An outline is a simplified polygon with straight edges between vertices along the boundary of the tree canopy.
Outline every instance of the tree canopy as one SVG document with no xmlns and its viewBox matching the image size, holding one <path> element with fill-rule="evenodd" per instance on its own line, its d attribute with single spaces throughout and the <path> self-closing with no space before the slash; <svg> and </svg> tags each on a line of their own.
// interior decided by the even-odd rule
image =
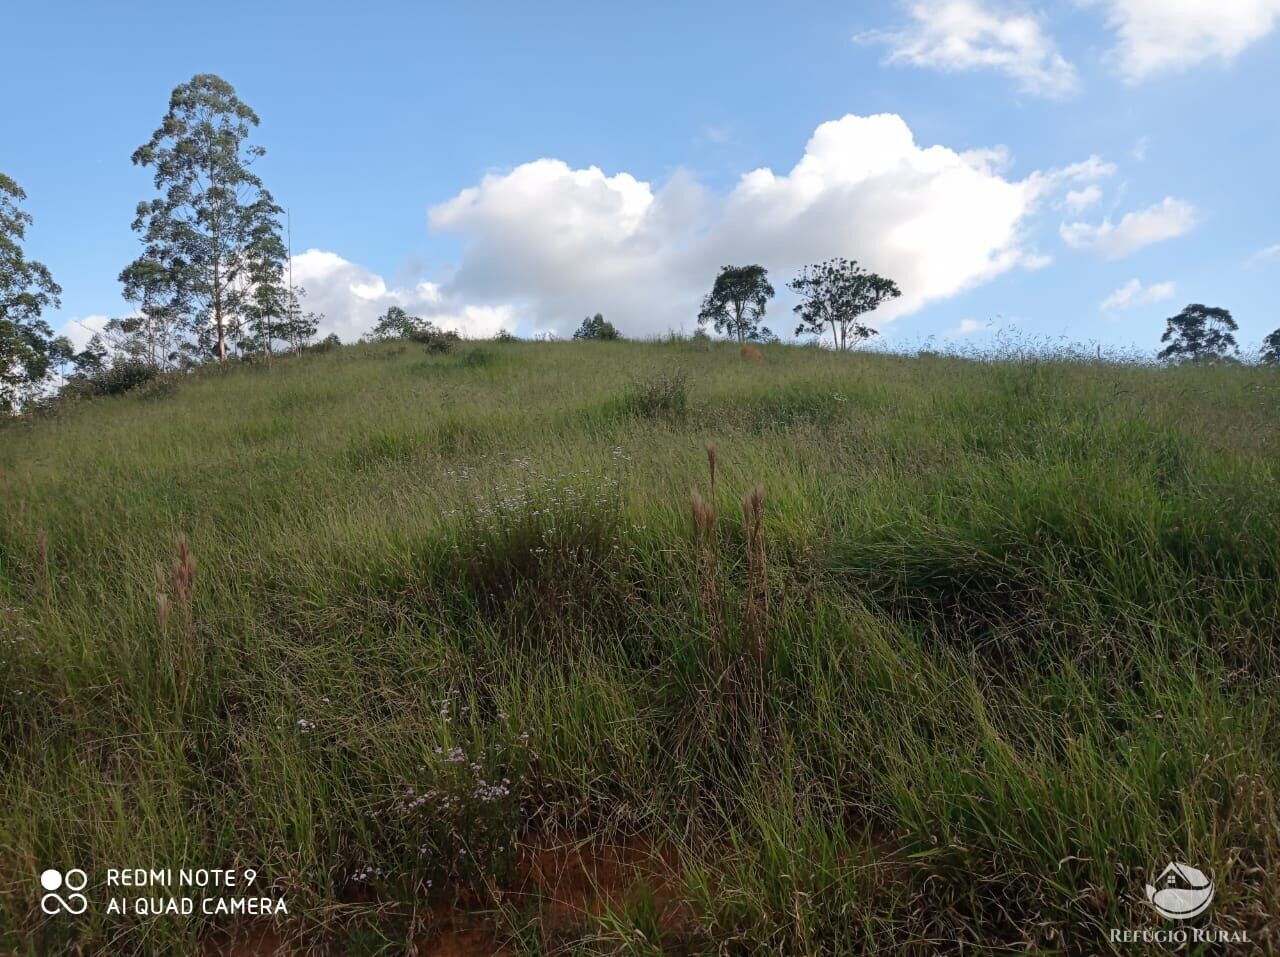
<svg viewBox="0 0 1280 957">
<path fill-rule="evenodd" d="M 806 266 L 787 286 L 802 300 L 793 308 L 800 319 L 795 335 L 811 334 L 820 336 L 830 329 L 833 346 L 844 351 L 859 341 L 879 333 L 860 322 L 860 317 L 873 311 L 882 304 L 902 295 L 899 287 L 891 280 L 863 269 L 856 261 L 836 257 L 823 263 Z"/>
<path fill-rule="evenodd" d="M 579 327 L 574 333 L 572 338 L 576 340 L 601 340 L 614 341 L 622 338 L 618 330 L 599 313 L 593 316 L 585 318 Z"/>
<path fill-rule="evenodd" d="M 1239 350 L 1233 334 L 1239 328 L 1228 310 L 1217 307 L 1209 307 L 1202 304 L 1189 304 L 1180 313 L 1167 319 L 1167 328 L 1160 340 L 1169 344 L 1158 353 L 1158 358 L 1169 361 L 1186 360 L 1208 360 L 1228 357 Z"/>
<path fill-rule="evenodd" d="M 698 316 L 699 326 L 711 323 L 717 332 L 733 336 L 740 342 L 772 339 L 773 335 L 769 329 L 760 325 L 765 313 L 768 301 L 776 294 L 767 277 L 767 269 L 757 264 L 742 266 L 725 265 L 716 277 L 711 291 L 704 297 Z"/>
<path fill-rule="evenodd" d="M 1264 338 L 1263 345 L 1260 356 L 1261 361 L 1267 364 L 1276 364 L 1280 363 L 1280 329 L 1277 329 Z"/>
<path fill-rule="evenodd" d="M 49 326 L 41 317 L 45 309 L 59 307 L 61 290 L 46 266 L 25 256 L 23 245 L 32 217 L 18 206 L 27 197 L 22 188 L 7 175 L 0 173 L 0 413 L 14 410 L 25 396 L 39 389 L 57 363 L 69 360 L 72 350 L 69 340 L 55 336 Z"/>
<path fill-rule="evenodd" d="M 245 320 L 280 314 L 279 274 L 284 256 L 278 207 L 251 167 L 266 151 L 246 141 L 260 119 L 225 80 L 213 74 L 200 74 L 173 90 L 166 115 L 151 139 L 132 154 L 134 164 L 153 168 L 158 197 L 138 204 L 134 228 L 144 244 L 144 254 L 120 275 L 127 295 L 150 310 L 186 318 L 196 352 L 226 360 L 229 340 Z"/>
</svg>

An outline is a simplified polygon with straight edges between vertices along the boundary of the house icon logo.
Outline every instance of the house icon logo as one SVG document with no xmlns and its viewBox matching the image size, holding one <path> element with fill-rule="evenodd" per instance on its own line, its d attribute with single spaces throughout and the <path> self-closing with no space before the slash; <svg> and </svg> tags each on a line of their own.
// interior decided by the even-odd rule
<svg viewBox="0 0 1280 957">
<path fill-rule="evenodd" d="M 1185 863 L 1173 862 L 1164 869 L 1154 885 L 1145 885 L 1146 897 L 1158 913 L 1169 919 L 1185 920 L 1203 913 L 1209 906 L 1214 896 L 1215 886 L 1200 870 Z"/>
</svg>

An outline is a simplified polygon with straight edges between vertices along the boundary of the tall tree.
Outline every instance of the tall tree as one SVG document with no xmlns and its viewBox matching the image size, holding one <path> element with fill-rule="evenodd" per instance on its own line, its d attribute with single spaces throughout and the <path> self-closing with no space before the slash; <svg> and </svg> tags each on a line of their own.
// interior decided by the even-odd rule
<svg viewBox="0 0 1280 957">
<path fill-rule="evenodd" d="M 739 342 L 773 338 L 768 327 L 761 328 L 760 323 L 764 317 L 768 300 L 776 293 L 767 278 L 767 269 L 755 264 L 746 266 L 724 266 L 715 279 L 712 290 L 703 300 L 698 316 L 699 325 L 712 323 L 716 331 L 735 336 Z"/>
<path fill-rule="evenodd" d="M 1280 364 L 1280 329 L 1277 329 L 1264 338 L 1260 357 L 1262 362 L 1269 364 Z"/>
<path fill-rule="evenodd" d="M 863 324 L 860 317 L 873 311 L 882 304 L 902 295 L 899 287 L 891 280 L 863 269 L 854 261 L 837 258 L 807 266 L 787 286 L 802 299 L 793 309 L 801 319 L 795 335 L 810 334 L 820 336 L 829 329 L 836 349 L 846 350 L 857 342 L 877 334 L 875 330 Z"/>
<path fill-rule="evenodd" d="M 285 276 L 287 253 L 277 218 L 279 210 L 269 199 L 259 199 L 250 210 L 251 226 L 247 248 L 249 293 L 245 310 L 248 321 L 248 344 L 253 350 L 263 352 L 269 359 L 273 351 L 273 340 L 285 338 L 284 329 L 289 296 Z"/>
<path fill-rule="evenodd" d="M 25 395 L 38 391 L 57 363 L 68 359 L 71 353 L 70 342 L 55 335 L 41 316 L 44 309 L 59 306 L 61 290 L 44 264 L 26 258 L 22 246 L 32 217 L 18 206 L 27 195 L 14 180 L 0 172 L 0 413 L 15 410 Z"/>
<path fill-rule="evenodd" d="M 1239 351 L 1233 334 L 1239 328 L 1228 310 L 1199 304 L 1189 304 L 1177 315 L 1169 318 L 1161 341 L 1169 344 L 1157 354 L 1161 360 L 1208 360 L 1226 357 Z"/>
<path fill-rule="evenodd" d="M 238 328 L 254 288 L 253 265 L 271 255 L 260 247 L 279 242 L 281 211 L 250 166 L 266 151 L 247 142 L 251 128 L 259 125 L 258 115 L 237 96 L 232 85 L 214 74 L 200 74 L 174 89 L 165 118 L 150 140 L 132 154 L 135 165 L 153 167 L 158 197 L 139 204 L 134 227 L 145 244 L 143 259 L 161 264 L 178 301 L 192 309 L 190 317 L 201 352 L 206 345 L 221 362 L 226 358 L 229 340 Z"/>
</svg>

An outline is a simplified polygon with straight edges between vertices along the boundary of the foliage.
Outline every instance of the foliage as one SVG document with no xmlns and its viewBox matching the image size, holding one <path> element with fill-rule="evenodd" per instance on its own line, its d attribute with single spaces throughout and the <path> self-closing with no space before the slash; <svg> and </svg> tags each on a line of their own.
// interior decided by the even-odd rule
<svg viewBox="0 0 1280 957">
<path fill-rule="evenodd" d="M 849 349 L 858 342 L 877 334 L 875 330 L 863 324 L 860 317 L 873 311 L 885 302 L 899 297 L 902 293 L 893 281 L 862 269 L 855 261 L 837 258 L 818 264 L 806 266 L 788 285 L 802 300 L 793 308 L 801 320 L 795 335 L 811 334 L 821 337 L 827 330 L 831 332 L 833 346 L 841 350 Z"/>
<path fill-rule="evenodd" d="M 429 354 L 437 354 L 450 352 L 461 340 L 459 334 L 452 330 L 441 330 L 429 322 L 425 322 L 408 333 L 408 338 L 414 342 L 425 346 L 426 350 Z"/>
<path fill-rule="evenodd" d="M 599 313 L 593 316 L 585 318 L 579 327 L 574 333 L 572 338 L 576 340 L 591 340 L 616 341 L 622 338 L 618 330 Z"/>
<path fill-rule="evenodd" d="M 1187 305 L 1178 315 L 1169 318 L 1161 341 L 1169 344 L 1157 354 L 1161 360 L 1205 360 L 1220 359 L 1237 352 L 1237 345 L 1233 333 L 1239 328 L 1228 310 L 1216 307 L 1208 307 L 1201 304 Z"/>
<path fill-rule="evenodd" d="M 704 298 L 697 318 L 700 326 L 711 323 L 716 331 L 736 337 L 739 342 L 777 339 L 769 329 L 760 325 L 766 311 L 767 302 L 776 293 L 767 278 L 767 269 L 754 264 L 745 266 L 724 266 L 715 279 L 712 290 Z"/>
<path fill-rule="evenodd" d="M 101 364 L 86 367 L 69 378 L 63 390 L 63 394 L 71 397 L 82 398 L 122 395 L 154 380 L 162 374 L 156 366 L 143 360 L 122 357 L 108 363 L 104 360 Z"/>
<path fill-rule="evenodd" d="M 46 309 L 59 307 L 61 290 L 44 264 L 25 258 L 22 243 L 33 218 L 18 205 L 26 195 L 20 186 L 5 174 L 0 173 L 0 415 L 15 410 L 23 398 L 36 393 L 57 363 L 70 357 L 71 347 L 69 341 L 55 336 L 40 314 Z"/>
<path fill-rule="evenodd" d="M 408 314 L 401 306 L 391 306 L 378 319 L 373 329 L 367 336 L 372 341 L 383 341 L 409 338 L 415 333 L 428 328 L 432 325 L 428 320 Z"/>
<path fill-rule="evenodd" d="M 266 151 L 246 140 L 260 119 L 225 80 L 213 74 L 200 74 L 174 89 L 165 118 L 150 140 L 133 153 L 134 164 L 153 168 L 157 198 L 139 203 L 133 227 L 143 241 L 144 253 L 120 275 L 127 295 L 169 320 L 182 316 L 191 339 L 183 344 L 190 359 L 197 362 L 210 355 L 225 361 L 230 340 L 244 334 L 239 326 L 246 317 L 256 324 L 278 315 L 282 305 L 280 275 L 284 253 L 278 216 L 282 212 L 251 167 Z"/>
<path fill-rule="evenodd" d="M 1280 328 L 1267 335 L 1263 341 L 1263 345 L 1260 356 L 1262 362 L 1266 364 L 1275 364 L 1280 363 Z"/>
</svg>

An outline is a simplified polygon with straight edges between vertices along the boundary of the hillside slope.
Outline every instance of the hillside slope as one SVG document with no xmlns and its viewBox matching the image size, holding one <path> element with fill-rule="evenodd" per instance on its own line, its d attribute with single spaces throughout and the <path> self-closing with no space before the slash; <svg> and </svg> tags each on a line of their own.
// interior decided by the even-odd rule
<svg viewBox="0 0 1280 957">
<path fill-rule="evenodd" d="M 964 943 L 1094 953 L 1116 949 L 1108 929 L 1156 926 L 1141 887 L 1175 859 L 1215 874 L 1214 924 L 1270 941 L 1280 912 L 1280 745 L 1275 678 L 1280 662 L 1280 378 L 1273 369 L 1136 367 L 1065 361 L 977 362 L 766 347 L 763 363 L 743 362 L 735 347 L 676 344 L 468 344 L 444 356 L 401 344 L 349 347 L 265 366 L 210 370 L 163 389 L 80 405 L 49 419 L 0 427 L 0 946 L 22 952 L 180 953 L 247 934 L 336 953 L 429 952 L 450 932 L 484 952 L 847 954 L 960 950 Z M 105 869 L 127 867 L 254 868 L 288 915 L 151 917 L 106 913 Z M 89 871 L 91 909 L 75 921 L 42 915 L 36 875 L 53 864 Z M 543 872 L 572 845 L 580 879 L 567 891 Z M 762 487 L 759 523 L 744 520 L 743 499 Z"/>
</svg>

